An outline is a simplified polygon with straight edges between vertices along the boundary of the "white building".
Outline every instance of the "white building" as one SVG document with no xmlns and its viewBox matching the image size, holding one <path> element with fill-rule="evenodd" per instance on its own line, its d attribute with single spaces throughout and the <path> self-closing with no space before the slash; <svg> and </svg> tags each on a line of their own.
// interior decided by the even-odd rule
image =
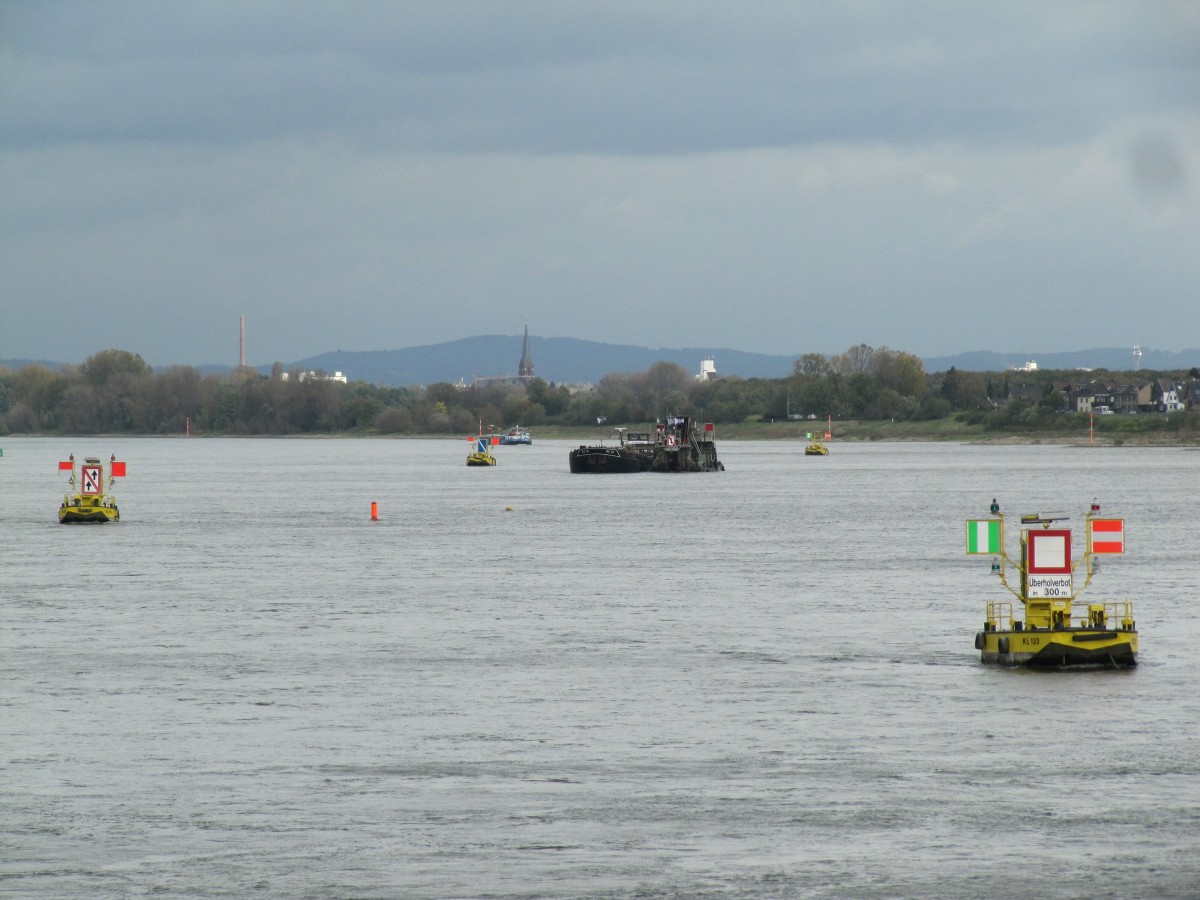
<svg viewBox="0 0 1200 900">
<path fill-rule="evenodd" d="M 298 379 L 301 383 L 310 380 L 318 380 L 334 382 L 345 384 L 349 383 L 347 377 L 340 370 L 331 375 L 325 374 L 319 374 L 315 371 L 299 372 Z M 290 380 L 288 373 L 284 372 L 280 374 L 280 379 L 284 381 Z"/>
</svg>

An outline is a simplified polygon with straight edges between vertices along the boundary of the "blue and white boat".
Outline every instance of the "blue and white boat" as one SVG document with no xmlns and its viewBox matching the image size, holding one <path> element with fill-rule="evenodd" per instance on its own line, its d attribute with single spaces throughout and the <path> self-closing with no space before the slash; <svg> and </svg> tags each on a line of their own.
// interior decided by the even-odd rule
<svg viewBox="0 0 1200 900">
<path fill-rule="evenodd" d="M 517 425 L 508 430 L 500 436 L 500 445 L 532 445 L 532 440 L 529 431 Z"/>
</svg>

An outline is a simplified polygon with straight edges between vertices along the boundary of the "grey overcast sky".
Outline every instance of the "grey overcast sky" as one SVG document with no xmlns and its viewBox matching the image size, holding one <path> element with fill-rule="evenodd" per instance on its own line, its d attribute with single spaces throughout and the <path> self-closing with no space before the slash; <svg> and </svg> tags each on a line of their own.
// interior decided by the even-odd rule
<svg viewBox="0 0 1200 900">
<path fill-rule="evenodd" d="M 238 315 L 246 315 L 248 363 L 288 362 L 329 350 L 388 350 L 483 334 L 562 336 L 655 347 L 733 348 L 774 354 L 837 353 L 858 342 L 926 355 L 985 349 L 1009 352 L 1134 345 L 1174 351 L 1200 345 L 1200 3 L 1190 0 L 786 2 L 501 0 L 406 2 L 0 0 L 0 357 L 78 362 L 106 347 L 133 351 L 154 365 L 237 362 Z"/>
</svg>

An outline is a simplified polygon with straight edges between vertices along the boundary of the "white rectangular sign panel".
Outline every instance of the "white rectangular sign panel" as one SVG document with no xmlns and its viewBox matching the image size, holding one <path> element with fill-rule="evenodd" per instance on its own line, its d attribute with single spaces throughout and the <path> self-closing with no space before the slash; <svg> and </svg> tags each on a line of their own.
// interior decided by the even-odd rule
<svg viewBox="0 0 1200 900">
<path fill-rule="evenodd" d="M 1027 597 L 1039 599 L 1065 599 L 1072 597 L 1072 575 L 1027 575 Z"/>
<path fill-rule="evenodd" d="M 102 492 L 102 471 L 100 466 L 95 466 L 85 465 L 81 467 L 81 493 L 86 494 L 98 494 Z"/>
</svg>

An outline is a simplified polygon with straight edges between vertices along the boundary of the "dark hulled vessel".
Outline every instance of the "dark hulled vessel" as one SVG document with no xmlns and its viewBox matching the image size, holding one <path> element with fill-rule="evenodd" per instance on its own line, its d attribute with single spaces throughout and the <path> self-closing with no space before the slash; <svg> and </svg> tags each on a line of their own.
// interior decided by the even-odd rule
<svg viewBox="0 0 1200 900">
<path fill-rule="evenodd" d="M 614 445 L 601 444 L 593 445 L 581 445 L 569 452 L 570 473 L 582 474 L 627 473 L 648 471 L 654 461 L 654 442 L 649 433 L 627 433 L 625 429 L 616 429 L 618 443 Z"/>
<path fill-rule="evenodd" d="M 677 471 L 681 472 L 724 471 L 724 466 L 718 458 L 713 438 L 715 429 L 712 423 L 704 423 L 702 431 L 698 431 L 691 417 L 668 417 L 665 422 L 657 425 L 654 460 L 650 471 Z"/>
<path fill-rule="evenodd" d="M 569 465 L 571 473 L 617 473 L 650 471 L 667 472 L 724 471 L 724 466 L 719 460 L 713 439 L 713 424 L 706 423 L 698 435 L 690 417 L 669 417 L 664 421 L 657 424 L 655 433 L 626 433 L 625 429 L 617 429 L 618 441 L 616 445 L 583 445 L 569 452 Z"/>
</svg>

